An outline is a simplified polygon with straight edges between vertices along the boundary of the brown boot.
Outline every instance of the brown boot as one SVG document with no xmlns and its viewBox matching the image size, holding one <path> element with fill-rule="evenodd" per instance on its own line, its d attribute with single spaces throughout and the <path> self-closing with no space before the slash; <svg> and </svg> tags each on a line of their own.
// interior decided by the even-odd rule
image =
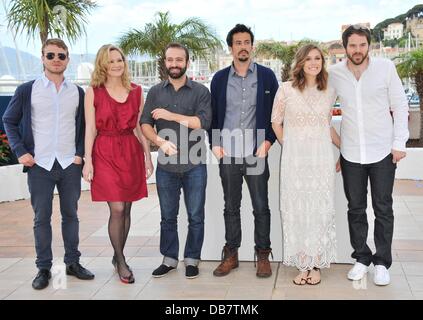
<svg viewBox="0 0 423 320">
<path fill-rule="evenodd" d="M 230 273 L 231 270 L 237 268 L 239 265 L 238 257 L 238 253 L 237 249 L 231 249 L 225 245 L 222 251 L 222 258 L 221 262 L 217 268 L 213 271 L 213 275 L 219 277 L 224 276 Z"/>
<path fill-rule="evenodd" d="M 272 274 L 271 266 L 269 260 L 269 254 L 271 254 L 271 249 L 256 249 L 255 253 L 257 257 L 257 269 L 256 276 L 262 278 L 266 278 L 271 276 Z M 273 254 L 272 257 L 273 259 Z"/>
</svg>

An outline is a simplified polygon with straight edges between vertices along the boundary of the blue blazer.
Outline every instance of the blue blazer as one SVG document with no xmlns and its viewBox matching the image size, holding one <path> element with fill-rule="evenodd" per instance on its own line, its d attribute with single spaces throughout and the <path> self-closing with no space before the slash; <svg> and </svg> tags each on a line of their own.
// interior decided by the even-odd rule
<svg viewBox="0 0 423 320">
<path fill-rule="evenodd" d="M 35 81 L 30 81 L 19 86 L 16 90 L 2 118 L 5 129 L 11 148 L 15 153 L 18 158 L 27 153 L 29 153 L 34 157 L 34 139 L 32 129 L 31 106 L 31 102 L 32 86 Z M 76 114 L 75 121 L 76 128 L 75 131 L 75 138 L 76 156 L 84 157 L 84 151 L 85 120 L 84 113 L 84 92 L 82 88 L 78 86 L 79 96 L 79 103 Z"/>
<path fill-rule="evenodd" d="M 274 73 L 272 70 L 266 67 L 256 64 L 257 68 L 257 81 L 258 79 L 257 90 L 256 119 L 256 129 L 265 129 L 265 139 L 271 143 L 275 141 L 276 137 L 272 129 L 271 121 L 271 117 L 274 99 L 279 86 L 278 82 Z M 223 130 L 226 111 L 226 97 L 230 66 L 217 72 L 214 76 L 211 83 L 211 95 L 212 117 L 212 122 L 211 127 L 208 132 L 210 145 L 211 147 L 216 145 L 212 140 L 212 130 L 215 129 Z M 256 141 L 255 152 L 257 148 L 263 141 Z"/>
</svg>

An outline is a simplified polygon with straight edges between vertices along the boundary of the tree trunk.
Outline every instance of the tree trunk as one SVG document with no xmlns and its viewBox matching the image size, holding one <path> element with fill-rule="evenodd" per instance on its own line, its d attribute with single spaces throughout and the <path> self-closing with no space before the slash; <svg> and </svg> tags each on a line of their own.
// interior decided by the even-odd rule
<svg viewBox="0 0 423 320">
<path fill-rule="evenodd" d="M 282 69 L 281 74 L 281 78 L 282 82 L 288 81 L 290 77 L 290 72 L 291 66 L 286 64 L 285 64 L 283 68 Z"/>
<path fill-rule="evenodd" d="M 159 76 L 161 81 L 167 80 L 168 78 L 168 77 L 165 64 L 165 60 L 164 56 L 162 56 L 158 58 L 158 62 L 157 65 Z"/>
<path fill-rule="evenodd" d="M 423 142 L 423 115 L 422 106 L 422 102 L 420 102 L 420 137 L 419 141 L 422 142 Z M 420 145 L 422 144 L 421 142 Z"/>
<path fill-rule="evenodd" d="M 49 22 L 49 18 L 47 12 L 46 14 L 45 12 L 44 17 L 43 25 L 39 26 L 40 28 L 40 35 L 41 45 L 43 45 L 46 41 L 48 38 Z"/>
<path fill-rule="evenodd" d="M 417 92 L 419 96 L 420 102 L 420 135 L 419 139 L 421 143 L 423 140 L 423 73 L 418 73 L 415 77 L 415 83 Z"/>
</svg>

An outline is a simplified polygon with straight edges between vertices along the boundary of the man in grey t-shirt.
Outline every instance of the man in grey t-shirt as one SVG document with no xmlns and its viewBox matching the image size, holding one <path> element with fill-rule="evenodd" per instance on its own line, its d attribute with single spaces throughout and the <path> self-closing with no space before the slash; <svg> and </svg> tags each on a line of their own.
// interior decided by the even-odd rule
<svg viewBox="0 0 423 320">
<path fill-rule="evenodd" d="M 171 43 L 166 47 L 165 62 L 169 79 L 155 86 L 149 91 L 141 118 L 141 122 L 143 134 L 151 141 L 160 147 L 156 175 L 156 180 L 161 212 L 160 252 L 164 256 L 163 262 L 153 273 L 153 277 L 161 277 L 178 267 L 179 245 L 177 227 L 180 193 L 181 187 L 184 192 L 184 199 L 187 210 L 189 223 L 184 255 L 184 260 L 186 268 L 186 277 L 191 279 L 197 277 L 199 273 L 198 268 L 204 236 L 204 217 L 205 191 L 207 180 L 206 158 L 205 132 L 211 125 L 211 100 L 209 91 L 206 87 L 189 79 L 185 74 L 189 63 L 189 53 L 185 47 L 177 43 Z"/>
</svg>

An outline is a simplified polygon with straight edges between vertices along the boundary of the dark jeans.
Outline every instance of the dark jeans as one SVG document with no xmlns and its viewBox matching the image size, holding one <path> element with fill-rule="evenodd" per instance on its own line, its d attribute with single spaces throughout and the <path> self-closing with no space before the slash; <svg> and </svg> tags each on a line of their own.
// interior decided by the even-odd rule
<svg viewBox="0 0 423 320">
<path fill-rule="evenodd" d="M 270 222 L 271 216 L 268 201 L 268 189 L 269 171 L 267 158 L 261 159 L 254 157 L 256 161 L 262 161 L 260 166 L 263 170 L 257 170 L 248 171 L 256 166 L 256 164 L 251 164 L 251 157 L 247 159 L 224 158 L 220 160 L 219 169 L 224 195 L 224 209 L 225 231 L 226 246 L 232 249 L 236 249 L 240 247 L 242 238 L 240 210 L 241 204 L 243 179 L 245 179 L 248 187 L 253 208 L 254 222 L 254 237 L 256 249 L 270 249 Z M 237 163 L 241 160 L 242 163 Z"/>
<path fill-rule="evenodd" d="M 351 256 L 359 262 L 368 266 L 372 263 L 375 265 L 383 265 L 388 269 L 392 263 L 392 256 L 391 249 L 394 225 L 393 204 L 392 194 L 395 175 L 396 164 L 392 163 L 392 155 L 390 154 L 382 160 L 378 162 L 370 164 L 363 164 L 353 163 L 346 160 L 341 156 L 341 166 L 344 185 L 344 189 L 348 202 L 348 219 L 351 244 L 354 250 Z M 367 244 L 368 224 L 366 211 L 367 205 L 367 192 L 368 178 L 370 182 L 372 200 L 372 204 L 375 216 L 374 233 L 374 238 L 376 249 L 374 256 Z"/>
<path fill-rule="evenodd" d="M 156 182 L 160 205 L 161 215 L 160 252 L 166 258 L 171 258 L 177 263 L 179 252 L 179 243 L 177 225 L 177 218 L 179 210 L 179 204 L 181 187 L 184 193 L 184 200 L 187 211 L 188 219 L 188 232 L 185 245 L 184 256 L 186 263 L 196 265 L 200 259 L 204 236 L 204 217 L 205 195 L 207 180 L 207 170 L 205 165 L 201 164 L 184 173 L 176 173 L 167 171 L 158 166 L 156 173 Z"/>
<path fill-rule="evenodd" d="M 62 234 L 65 252 L 64 263 L 68 265 L 79 261 L 80 253 L 78 249 L 79 239 L 79 221 L 77 215 L 77 203 L 79 199 L 81 191 L 81 174 L 82 166 L 73 164 L 64 169 L 60 165 L 56 160 L 50 172 L 37 165 L 35 165 L 28 170 L 28 184 L 31 197 L 31 203 L 35 214 L 34 221 L 34 228 L 35 246 L 37 255 L 36 264 L 37 268 L 42 269 L 50 269 L 52 265 L 52 251 L 51 247 L 52 239 L 52 232 L 51 223 L 53 194 L 55 186 L 57 186 L 60 202 L 60 209 L 62 217 Z"/>
</svg>

